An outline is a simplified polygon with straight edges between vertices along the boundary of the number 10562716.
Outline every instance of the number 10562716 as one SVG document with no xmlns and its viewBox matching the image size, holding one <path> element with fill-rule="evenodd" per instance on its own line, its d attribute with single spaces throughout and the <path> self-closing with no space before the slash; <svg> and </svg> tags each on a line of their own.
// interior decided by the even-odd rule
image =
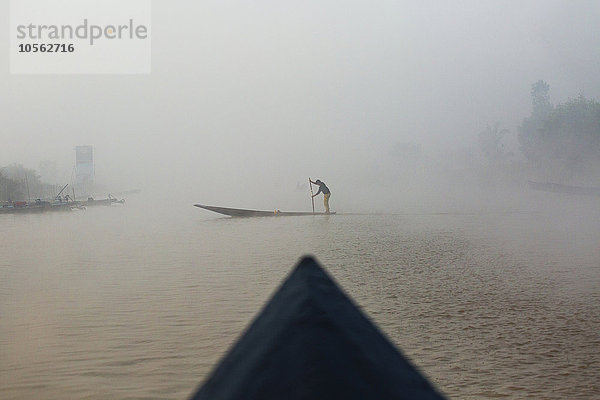
<svg viewBox="0 0 600 400">
<path fill-rule="evenodd" d="M 18 53 L 35 53 L 39 52 L 44 53 L 71 53 L 75 51 L 75 48 L 73 44 L 57 44 L 42 44 L 34 43 L 32 44 L 29 43 L 25 44 L 18 44 Z"/>
</svg>

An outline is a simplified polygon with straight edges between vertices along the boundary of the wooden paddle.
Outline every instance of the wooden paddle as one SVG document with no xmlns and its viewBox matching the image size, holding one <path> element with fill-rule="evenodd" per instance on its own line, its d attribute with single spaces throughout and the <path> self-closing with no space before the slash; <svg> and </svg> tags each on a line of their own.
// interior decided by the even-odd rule
<svg viewBox="0 0 600 400">
<path fill-rule="evenodd" d="M 310 178 L 309 177 L 309 182 L 311 194 L 312 210 L 314 216 L 315 211 L 314 204 L 314 199 L 312 186 L 312 182 Z"/>
</svg>

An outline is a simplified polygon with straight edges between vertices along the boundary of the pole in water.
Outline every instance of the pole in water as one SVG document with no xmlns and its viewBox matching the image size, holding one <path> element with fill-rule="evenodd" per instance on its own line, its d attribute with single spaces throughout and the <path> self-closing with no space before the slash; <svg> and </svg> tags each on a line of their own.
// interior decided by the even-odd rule
<svg viewBox="0 0 600 400">
<path fill-rule="evenodd" d="M 25 177 L 26 184 L 28 197 L 28 202 L 31 202 L 29 187 L 28 182 L 28 176 L 26 172 Z"/>
<path fill-rule="evenodd" d="M 55 200 L 58 200 L 59 197 L 66 188 L 68 185 L 67 183 L 60 191 L 57 195 L 56 194 Z"/>
<path fill-rule="evenodd" d="M 312 185 L 312 182 L 310 178 L 309 177 L 309 182 L 311 194 L 312 209 L 313 215 L 315 214 L 314 201 Z"/>
</svg>

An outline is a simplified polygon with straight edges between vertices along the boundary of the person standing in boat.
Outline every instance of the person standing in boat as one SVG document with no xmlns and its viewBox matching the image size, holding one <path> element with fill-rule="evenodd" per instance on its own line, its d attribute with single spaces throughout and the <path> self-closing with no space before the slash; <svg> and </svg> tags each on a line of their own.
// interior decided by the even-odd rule
<svg viewBox="0 0 600 400">
<path fill-rule="evenodd" d="M 317 180 L 313 182 L 314 181 L 310 180 L 311 183 L 319 186 L 319 189 L 316 194 L 312 195 L 312 197 L 316 197 L 318 195 L 322 192 L 324 196 L 324 201 L 325 211 L 328 215 L 330 213 L 329 204 L 329 199 L 331 195 L 331 193 L 328 187 L 323 182 L 318 179 Z"/>
</svg>

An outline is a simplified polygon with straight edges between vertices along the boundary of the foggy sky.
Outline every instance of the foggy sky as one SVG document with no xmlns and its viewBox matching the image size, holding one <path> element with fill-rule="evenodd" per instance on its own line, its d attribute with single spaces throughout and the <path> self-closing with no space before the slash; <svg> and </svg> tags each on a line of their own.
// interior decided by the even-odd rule
<svg viewBox="0 0 600 400">
<path fill-rule="evenodd" d="M 551 101 L 558 103 L 580 94 L 600 100 L 600 1 L 509 1 L 307 1 L 299 2 L 259 1 L 154 1 L 152 5 L 152 75 L 9 75 L 8 2 L 0 4 L 0 60 L 2 66 L 0 108 L 1 125 L 0 166 L 18 162 L 35 169 L 42 160 L 57 160 L 60 174 L 68 181 L 77 144 L 95 146 L 97 178 L 133 187 L 158 187 L 190 197 L 191 202 L 204 202 L 235 206 L 247 193 L 253 203 L 264 192 L 272 203 L 279 192 L 283 203 L 295 196 L 296 184 L 305 182 L 307 177 L 322 178 L 339 193 L 385 172 L 390 148 L 398 142 L 417 142 L 428 155 L 471 144 L 485 124 L 498 121 L 514 135 L 521 120 L 530 113 L 530 85 L 541 78 L 550 84 Z"/>
</svg>

